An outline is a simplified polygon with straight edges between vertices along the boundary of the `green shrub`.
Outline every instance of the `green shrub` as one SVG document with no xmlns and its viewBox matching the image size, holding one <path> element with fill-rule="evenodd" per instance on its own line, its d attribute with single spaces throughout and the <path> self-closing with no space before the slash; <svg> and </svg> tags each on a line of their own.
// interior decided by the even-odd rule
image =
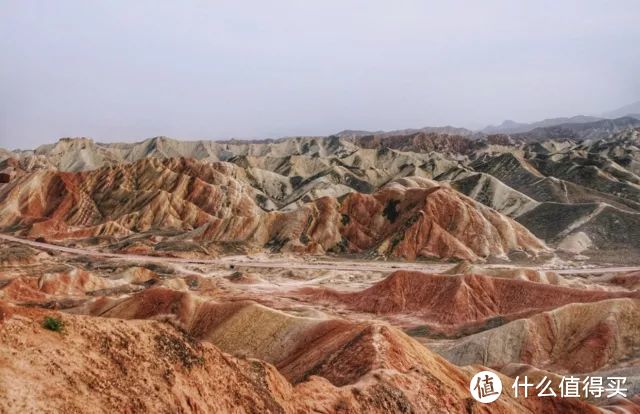
<svg viewBox="0 0 640 414">
<path fill-rule="evenodd" d="M 43 327 L 46 329 L 57 332 L 61 332 L 64 328 L 64 324 L 62 320 L 58 318 L 48 316 L 44 319 L 43 323 Z"/>
</svg>

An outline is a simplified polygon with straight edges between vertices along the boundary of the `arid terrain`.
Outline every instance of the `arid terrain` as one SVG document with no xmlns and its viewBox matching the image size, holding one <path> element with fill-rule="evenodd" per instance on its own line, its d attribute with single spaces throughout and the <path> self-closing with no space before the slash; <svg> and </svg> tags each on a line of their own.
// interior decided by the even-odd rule
<svg viewBox="0 0 640 414">
<path fill-rule="evenodd" d="M 101 144 L 87 138 L 68 138 L 30 150 L 0 149 L 0 412 L 147 413 L 640 413 L 640 120 L 627 118 L 506 127 L 475 133 L 461 129 L 428 129 L 373 133 L 346 131 L 327 137 L 302 137 L 260 141 L 182 141 L 159 137 L 135 143 Z M 559 382 L 562 376 L 626 377 L 627 397 L 562 398 L 515 395 L 510 385 L 522 375 Z M 497 373 L 505 384 L 501 397 L 489 405 L 473 400 L 468 387 L 472 376 L 486 368 Z"/>
</svg>

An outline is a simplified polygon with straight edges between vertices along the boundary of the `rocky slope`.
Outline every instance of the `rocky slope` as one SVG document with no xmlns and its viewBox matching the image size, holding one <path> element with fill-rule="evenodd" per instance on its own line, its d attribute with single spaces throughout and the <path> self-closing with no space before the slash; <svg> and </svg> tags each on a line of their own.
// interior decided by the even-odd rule
<svg viewBox="0 0 640 414">
<path fill-rule="evenodd" d="M 396 271 L 383 280 L 364 290 L 356 292 L 341 292 L 329 289 L 318 289 L 306 288 L 301 291 L 310 301 L 326 301 L 341 305 L 351 310 L 379 315 L 410 315 L 415 324 L 420 324 L 437 334 L 455 335 L 460 332 L 472 329 L 483 329 L 545 310 L 557 308 L 567 304 L 595 302 L 613 298 L 640 298 L 640 292 L 599 290 L 565 287 L 509 277 L 493 277 L 469 274 L 465 275 L 437 275 L 418 272 Z M 457 310 L 451 313 L 452 308 Z"/>
<path fill-rule="evenodd" d="M 169 325 L 153 321 L 127 321 L 67 315 L 60 316 L 65 325 L 62 333 L 46 331 L 40 326 L 44 316 L 58 316 L 50 312 L 14 307 L 2 302 L 0 309 L 0 329 L 4 339 L 0 345 L 0 382 L 0 406 L 3 411 L 78 412 L 147 412 L 151 411 L 277 413 L 309 412 L 374 413 L 403 412 L 465 412 L 483 408 L 467 396 L 468 374 L 422 348 L 420 358 L 415 365 L 403 372 L 386 370 L 365 374 L 357 383 L 345 386 L 336 386 L 319 376 L 312 376 L 306 381 L 293 386 L 271 365 L 256 359 L 233 358 L 207 342 L 197 342 Z M 596 408 L 580 402 L 555 399 L 515 399 L 507 393 L 492 406 L 492 412 L 513 413 L 528 410 L 552 412 L 599 412 Z M 20 359 L 9 357 L 19 352 Z"/>
<path fill-rule="evenodd" d="M 615 274 L 579 280 L 547 271 L 464 264 L 456 265 L 446 275 L 399 271 L 389 276 L 368 271 L 296 270 L 291 259 L 280 268 L 258 268 L 248 264 L 232 270 L 224 261 L 217 263 L 157 260 L 149 262 L 137 257 L 119 259 L 28 247 L 16 242 L 0 242 L 0 392 L 0 411 L 88 412 L 140 412 L 159 411 L 208 412 L 354 413 L 367 412 L 573 412 L 620 412 L 637 410 L 632 399 L 640 379 L 636 378 L 635 307 L 638 291 L 632 291 L 635 274 Z M 552 376 L 595 370 L 629 376 L 631 399 L 591 401 L 545 398 L 514 398 L 509 385 L 525 364 L 532 376 L 547 368 Z M 505 389 L 498 402 L 482 406 L 469 396 L 469 379 L 485 365 L 500 369 Z M 44 328 L 46 316 L 62 322 L 61 332 Z M 486 362 L 472 358 L 487 356 Z"/>
<path fill-rule="evenodd" d="M 610 368 L 622 362 L 628 363 L 639 357 L 640 344 L 639 325 L 640 300 L 636 299 L 613 299 L 590 304 L 574 303 L 527 318 L 517 320 L 496 328 L 449 342 L 434 344 L 430 347 L 439 352 L 449 360 L 460 365 L 481 364 L 497 368 L 512 363 L 523 363 L 559 373 L 587 373 Z"/>
<path fill-rule="evenodd" d="M 540 133 L 544 136 L 535 142 L 524 143 L 514 137 L 494 135 L 484 138 L 453 130 L 410 130 L 385 133 L 346 133 L 328 137 L 306 137 L 259 141 L 178 141 L 162 137 L 131 144 L 101 144 L 88 139 L 67 139 L 29 151 L 5 152 L 0 171 L 0 203 L 17 202 L 10 193 L 23 191 L 18 200 L 36 188 L 51 186 L 62 189 L 62 172 L 82 172 L 82 180 L 104 178 L 96 170 L 109 165 L 113 174 L 130 169 L 175 169 L 174 173 L 196 177 L 210 185 L 226 185 L 207 181 L 205 168 L 219 168 L 222 175 L 229 175 L 261 211 L 276 212 L 275 218 L 293 212 L 288 217 L 307 216 L 308 204 L 327 197 L 341 200 L 351 194 L 374 194 L 390 183 L 406 177 L 422 177 L 448 183 L 452 188 L 501 213 L 517 220 L 552 247 L 559 247 L 565 253 L 591 257 L 611 256 L 614 261 L 624 260 L 616 254 L 622 249 L 635 251 L 626 257 L 637 256 L 637 234 L 621 234 L 620 229 L 635 229 L 640 206 L 640 145 L 638 130 L 632 128 L 594 139 L 586 139 L 601 124 L 583 122 L 575 124 L 589 135 Z M 162 213 L 172 229 L 196 228 L 211 216 L 211 212 L 197 213 L 198 205 L 177 206 L 181 201 L 162 194 L 153 195 L 157 188 L 148 188 L 147 198 L 138 196 L 136 209 L 149 220 L 157 213 L 157 204 L 173 204 L 173 211 Z M 116 234 L 120 237 L 132 236 L 132 226 L 139 216 L 129 216 L 129 225 L 100 212 L 105 220 L 90 228 L 76 229 L 78 237 Z M 40 213 L 27 217 L 14 206 L 4 210 L 3 227 L 13 229 L 37 220 L 50 233 L 48 226 L 57 222 L 41 219 Z M 248 219 L 241 212 L 234 223 L 244 229 L 255 229 L 258 214 Z M 315 244 L 307 251 L 327 251 L 324 241 L 319 249 Z M 184 165 L 191 163 L 194 167 L 173 168 L 169 164 Z M 235 236 L 222 239 L 230 243 L 239 242 Z M 559 217 L 552 227 L 548 225 L 550 217 Z M 164 160 L 150 166 L 144 164 L 156 159 Z M 95 210 L 86 213 L 94 223 Z M 61 227 L 60 236 L 65 237 L 69 230 Z M 195 166 L 212 163 L 219 167 Z M 220 159 L 237 167 L 219 163 Z M 141 228 L 151 226 L 152 222 L 142 224 Z M 609 125 L 617 122 L 602 120 Z M 277 245 L 282 239 L 272 241 Z"/>
<path fill-rule="evenodd" d="M 53 240 L 99 238 L 118 240 L 142 233 L 173 232 L 175 241 L 196 241 L 211 251 L 224 251 L 226 245 L 233 244 L 249 249 L 285 250 L 320 254 L 332 251 L 340 253 L 370 253 L 413 260 L 419 257 L 453 258 L 476 260 L 491 257 L 507 257 L 513 250 L 533 255 L 546 251 L 545 245 L 519 224 L 449 188 L 440 186 L 435 182 L 417 177 L 393 181 L 370 195 L 351 191 L 342 197 L 325 196 L 285 211 L 267 211 L 268 198 L 249 184 L 249 173 L 243 168 L 226 162 L 207 163 L 180 158 L 165 159 L 148 158 L 137 162 L 80 173 L 65 173 L 52 170 L 40 170 L 24 174 L 0 188 L 0 225 L 6 231 Z"/>
</svg>

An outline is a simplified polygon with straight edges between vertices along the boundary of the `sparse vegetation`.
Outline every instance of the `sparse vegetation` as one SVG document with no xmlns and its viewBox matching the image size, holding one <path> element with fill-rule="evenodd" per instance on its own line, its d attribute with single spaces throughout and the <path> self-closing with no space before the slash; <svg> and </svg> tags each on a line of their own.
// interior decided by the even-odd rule
<svg viewBox="0 0 640 414">
<path fill-rule="evenodd" d="M 395 234 L 391 241 L 391 246 L 390 251 L 392 251 L 403 239 L 404 234 L 405 233 Z"/>
<path fill-rule="evenodd" d="M 340 241 L 334 246 L 330 249 L 331 252 L 336 253 L 344 253 L 348 251 L 348 242 L 343 236 Z"/>
<path fill-rule="evenodd" d="M 447 337 L 439 333 L 432 331 L 428 326 L 424 325 L 420 325 L 412 328 L 405 329 L 405 333 L 411 336 L 416 337 L 425 337 L 442 339 Z"/>
<path fill-rule="evenodd" d="M 396 210 L 396 206 L 401 202 L 398 200 L 389 200 L 383 211 L 383 216 L 388 219 L 391 223 L 395 222 L 399 215 L 398 211 Z"/>
<path fill-rule="evenodd" d="M 62 332 L 64 328 L 64 322 L 59 318 L 48 316 L 46 317 L 45 317 L 42 325 L 45 329 L 50 330 L 56 332 Z"/>
<path fill-rule="evenodd" d="M 274 237 L 264 246 L 272 252 L 279 252 L 282 248 L 285 245 L 291 240 L 288 238 L 281 239 L 277 237 Z"/>
<path fill-rule="evenodd" d="M 155 336 L 156 346 L 156 350 L 162 354 L 166 355 L 168 359 L 174 362 L 180 362 L 183 367 L 190 369 L 196 365 L 203 365 L 205 361 L 201 347 L 197 340 L 186 335 L 181 338 L 167 333 L 163 333 Z"/>
<path fill-rule="evenodd" d="M 508 320 L 502 316 L 496 316 L 491 318 L 486 321 L 483 328 L 486 329 L 492 329 L 503 325 L 508 322 Z"/>
</svg>

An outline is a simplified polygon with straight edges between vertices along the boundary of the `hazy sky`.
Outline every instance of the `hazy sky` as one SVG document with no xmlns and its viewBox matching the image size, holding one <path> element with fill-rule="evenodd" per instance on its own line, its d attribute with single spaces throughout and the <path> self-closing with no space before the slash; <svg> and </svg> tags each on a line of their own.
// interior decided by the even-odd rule
<svg viewBox="0 0 640 414">
<path fill-rule="evenodd" d="M 600 113 L 640 99 L 640 4 L 639 0 L 423 1 L 324 0 L 320 1 L 158 1 L 60 1 L 0 0 L 0 147 L 26 148 L 67 136 L 89 136 L 99 141 L 130 141 L 160 135 L 182 138 L 274 137 L 292 135 L 325 135 L 344 129 L 372 130 L 447 125 L 478 127 L 508 119 L 531 121 L 548 117 Z"/>
</svg>

